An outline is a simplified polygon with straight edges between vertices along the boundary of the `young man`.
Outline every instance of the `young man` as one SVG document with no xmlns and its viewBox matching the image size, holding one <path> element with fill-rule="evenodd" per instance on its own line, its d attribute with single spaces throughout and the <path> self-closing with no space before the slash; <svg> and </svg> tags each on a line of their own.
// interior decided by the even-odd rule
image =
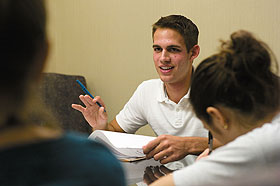
<svg viewBox="0 0 280 186">
<path fill-rule="evenodd" d="M 191 77 L 193 69 L 192 66 L 193 61 L 199 54 L 200 48 L 197 44 L 199 31 L 195 24 L 190 20 L 183 16 L 179 15 L 169 15 L 171 16 L 161 17 L 153 26 L 153 60 L 160 79 L 154 79 L 142 82 L 133 95 L 114 120 L 107 124 L 107 113 L 95 103 L 98 101 L 104 106 L 103 101 L 97 96 L 94 100 L 87 96 L 80 96 L 81 101 L 85 104 L 86 108 L 80 105 L 73 104 L 72 107 L 82 113 L 94 130 L 98 129 L 122 132 L 133 133 L 142 126 L 149 124 L 158 137 L 142 148 L 148 158 L 154 158 L 164 164 L 181 159 L 188 155 L 196 155 L 203 151 L 207 146 L 207 132 L 203 127 L 202 123 L 195 117 L 189 102 L 189 90 Z M 188 156 L 184 164 L 179 164 L 176 168 L 180 168 L 194 161 L 194 157 Z"/>
</svg>

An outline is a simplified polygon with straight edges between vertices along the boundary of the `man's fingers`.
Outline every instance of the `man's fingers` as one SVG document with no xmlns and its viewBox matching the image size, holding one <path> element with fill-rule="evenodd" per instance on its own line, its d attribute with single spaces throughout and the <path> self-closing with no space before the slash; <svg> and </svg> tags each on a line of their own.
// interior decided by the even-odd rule
<svg viewBox="0 0 280 186">
<path fill-rule="evenodd" d="M 99 102 L 105 109 L 105 105 L 103 101 L 100 96 L 96 96 L 94 100 L 97 102 Z"/>
<path fill-rule="evenodd" d="M 151 152 L 152 151 L 157 147 L 160 142 L 157 137 L 156 139 L 155 139 L 151 141 L 146 145 L 143 147 L 143 152 L 146 154 L 150 154 Z"/>
<path fill-rule="evenodd" d="M 168 150 L 159 150 L 158 152 L 153 155 L 155 156 L 153 156 L 155 160 L 161 160 L 166 159 L 170 154 L 166 151 Z M 162 149 L 160 147 L 157 149 Z"/>
<path fill-rule="evenodd" d="M 154 158 L 155 160 L 159 160 L 163 158 L 164 158 L 164 152 L 161 151 L 165 149 L 163 148 L 162 147 L 160 144 L 157 146 L 151 151 L 147 154 L 146 153 L 146 157 L 149 159 L 150 158 Z"/>
<path fill-rule="evenodd" d="M 104 103 L 99 96 L 98 96 L 93 99 L 88 95 L 86 95 L 85 94 L 84 99 L 86 102 L 86 104 L 85 102 L 86 106 L 93 106 L 98 109 L 99 109 L 99 107 L 98 103 L 101 104 L 102 108 L 103 106 L 105 110 L 105 106 Z M 104 113 L 104 110 L 103 111 Z"/>
<path fill-rule="evenodd" d="M 159 161 L 161 162 L 159 163 L 164 164 L 175 161 L 173 157 L 171 156 L 167 156 Z"/>
<path fill-rule="evenodd" d="M 77 110 L 83 113 L 85 109 L 83 106 L 77 104 L 73 104 L 71 105 L 73 109 Z"/>
<path fill-rule="evenodd" d="M 87 103 L 87 105 L 92 106 L 94 105 L 96 101 L 89 96 L 90 95 L 85 95 L 84 98 Z"/>
<path fill-rule="evenodd" d="M 104 109 L 106 108 L 102 107 L 101 107 L 98 112 L 99 112 L 99 114 L 102 118 L 103 119 L 105 120 L 106 118 L 106 114 L 108 113 L 104 112 Z"/>
<path fill-rule="evenodd" d="M 89 104 L 89 103 L 85 97 L 87 96 L 80 95 L 79 97 L 80 99 L 86 107 L 90 106 L 92 104 Z"/>
</svg>

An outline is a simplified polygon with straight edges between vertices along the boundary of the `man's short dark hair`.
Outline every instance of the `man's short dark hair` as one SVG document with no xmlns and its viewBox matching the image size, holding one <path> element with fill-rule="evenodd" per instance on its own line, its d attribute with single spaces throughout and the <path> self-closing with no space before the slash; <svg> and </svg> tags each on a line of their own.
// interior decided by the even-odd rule
<svg viewBox="0 0 280 186">
<path fill-rule="evenodd" d="M 181 35 L 184 39 L 185 44 L 188 51 L 190 51 L 193 47 L 195 45 L 198 43 L 198 39 L 199 31 L 196 25 L 189 19 L 181 15 L 168 15 L 170 16 L 162 17 L 157 21 L 157 22 L 153 24 L 152 32 L 152 36 L 153 38 L 154 34 L 158 28 L 167 28 L 172 29 L 176 31 L 181 34 Z"/>
</svg>

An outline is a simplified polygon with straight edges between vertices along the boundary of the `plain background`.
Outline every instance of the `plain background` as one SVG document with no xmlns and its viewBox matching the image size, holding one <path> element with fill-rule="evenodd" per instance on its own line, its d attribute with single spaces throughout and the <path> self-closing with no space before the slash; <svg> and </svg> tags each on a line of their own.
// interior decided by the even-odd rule
<svg viewBox="0 0 280 186">
<path fill-rule="evenodd" d="M 240 29 L 244 29 L 252 32 L 268 44 L 272 49 L 279 60 L 280 58 L 280 34 L 280 10 L 280 0 L 47 0 L 47 5 L 49 17 L 48 22 L 49 36 L 51 48 L 46 72 L 53 72 L 74 75 L 82 75 L 86 78 L 89 91 L 93 94 L 101 96 L 105 103 L 107 112 L 111 121 L 122 108 L 140 83 L 145 80 L 158 77 L 154 67 L 152 56 L 152 41 L 151 32 L 152 24 L 158 20 L 161 16 L 166 16 L 172 14 L 181 14 L 191 19 L 198 27 L 200 31 L 199 40 L 199 44 L 201 48 L 201 52 L 199 56 L 195 61 L 194 66 L 197 66 L 201 60 L 217 51 L 220 39 L 228 39 L 231 33 Z M 139 132 L 149 135 L 153 135 L 147 126 Z"/>
</svg>

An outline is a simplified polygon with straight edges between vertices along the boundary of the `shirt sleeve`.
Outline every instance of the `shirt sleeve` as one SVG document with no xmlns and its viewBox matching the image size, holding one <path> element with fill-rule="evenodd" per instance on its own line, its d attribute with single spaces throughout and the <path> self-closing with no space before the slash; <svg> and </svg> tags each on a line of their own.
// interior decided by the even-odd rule
<svg viewBox="0 0 280 186">
<path fill-rule="evenodd" d="M 144 83 L 144 82 L 140 84 L 136 90 L 133 95 L 125 105 L 124 107 L 119 113 L 116 117 L 116 119 L 118 123 L 123 130 L 128 133 L 134 133 L 141 127 L 147 124 L 147 121 L 143 110 L 144 106 L 145 97 L 143 94 L 143 89 L 145 88 Z"/>
</svg>

